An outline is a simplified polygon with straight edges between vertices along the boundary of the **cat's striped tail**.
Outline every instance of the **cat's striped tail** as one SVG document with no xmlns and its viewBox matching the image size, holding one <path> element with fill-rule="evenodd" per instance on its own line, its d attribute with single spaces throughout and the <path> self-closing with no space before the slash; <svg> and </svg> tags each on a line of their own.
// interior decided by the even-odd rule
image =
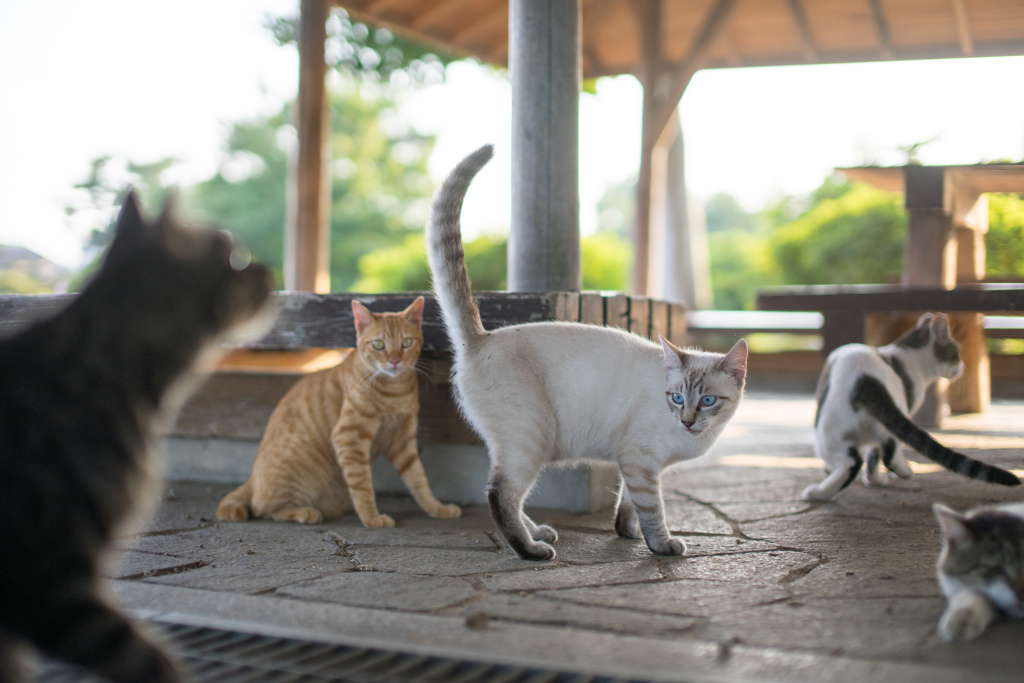
<svg viewBox="0 0 1024 683">
<path fill-rule="evenodd" d="M 462 160 L 445 180 L 434 201 L 431 217 L 427 230 L 427 253 L 433 281 L 433 286 L 453 348 L 457 352 L 485 334 L 478 308 L 472 297 L 471 283 L 466 265 L 461 235 L 460 218 L 464 198 L 472 180 L 493 156 L 493 146 L 485 145 Z"/>
<path fill-rule="evenodd" d="M 952 450 L 937 442 L 930 434 L 913 423 L 896 405 L 881 381 L 870 375 L 863 375 L 857 380 L 851 395 L 851 403 L 854 409 L 863 408 L 880 422 L 898 439 L 938 464 L 953 472 L 971 478 L 1006 486 L 1017 486 L 1021 484 L 1020 479 L 1010 472 L 984 463 Z"/>
</svg>

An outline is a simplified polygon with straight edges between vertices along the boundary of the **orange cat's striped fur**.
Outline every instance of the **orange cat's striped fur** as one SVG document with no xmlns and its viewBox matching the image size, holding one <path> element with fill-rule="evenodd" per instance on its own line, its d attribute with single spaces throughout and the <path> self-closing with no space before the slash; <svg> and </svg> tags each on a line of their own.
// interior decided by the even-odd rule
<svg viewBox="0 0 1024 683">
<path fill-rule="evenodd" d="M 216 511 L 219 520 L 243 521 L 252 517 L 314 524 L 337 516 L 353 507 L 365 527 L 393 527 L 393 518 L 378 512 L 370 473 L 370 459 L 379 453 L 388 457 L 422 508 L 431 516 L 449 518 L 462 515 L 459 506 L 441 504 L 431 492 L 417 450 L 418 383 L 415 368 L 422 346 L 422 296 L 402 312 L 373 314 L 356 300 L 352 304 L 358 344 L 340 365 L 304 377 L 282 399 L 269 420 L 249 481 L 223 498 Z"/>
</svg>

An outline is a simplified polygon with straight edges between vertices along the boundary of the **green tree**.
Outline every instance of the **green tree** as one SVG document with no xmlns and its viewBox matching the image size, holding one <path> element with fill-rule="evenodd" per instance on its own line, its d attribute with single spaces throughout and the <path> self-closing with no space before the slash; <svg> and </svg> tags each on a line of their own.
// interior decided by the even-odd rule
<svg viewBox="0 0 1024 683">
<path fill-rule="evenodd" d="M 755 231 L 756 225 L 756 216 L 744 209 L 732 195 L 725 193 L 716 193 L 705 203 L 706 225 L 709 234 L 727 231 L 736 229 L 749 232 Z"/>
<path fill-rule="evenodd" d="M 1024 279 L 1024 195 L 992 193 L 988 195 L 989 209 L 989 230 L 985 237 L 986 247 L 986 272 L 988 276 L 1001 279 Z"/>
<path fill-rule="evenodd" d="M 840 184 L 827 180 L 817 194 L 818 199 L 799 217 L 776 228 L 770 235 L 770 245 L 785 284 L 830 284 L 883 283 L 898 276 L 902 269 L 902 255 L 906 220 L 899 194 L 884 192 L 863 184 Z"/>
</svg>

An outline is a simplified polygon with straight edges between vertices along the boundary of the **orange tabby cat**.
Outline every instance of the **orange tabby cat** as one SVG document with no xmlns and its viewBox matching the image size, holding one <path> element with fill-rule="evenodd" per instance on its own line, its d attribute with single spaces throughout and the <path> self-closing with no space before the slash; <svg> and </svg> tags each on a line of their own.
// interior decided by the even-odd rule
<svg viewBox="0 0 1024 683">
<path fill-rule="evenodd" d="M 394 519 L 378 512 L 371 478 L 370 463 L 372 455 L 386 454 L 421 507 L 432 517 L 452 518 L 462 515 L 459 506 L 441 504 L 431 492 L 417 450 L 418 385 L 415 365 L 421 352 L 423 297 L 419 297 L 403 312 L 374 314 L 355 300 L 352 304 L 358 346 L 337 366 L 304 377 L 284 396 L 269 420 L 249 481 L 223 498 L 216 513 L 219 520 L 243 521 L 252 517 L 314 524 L 340 515 L 352 505 L 365 527 L 393 527 Z"/>
</svg>

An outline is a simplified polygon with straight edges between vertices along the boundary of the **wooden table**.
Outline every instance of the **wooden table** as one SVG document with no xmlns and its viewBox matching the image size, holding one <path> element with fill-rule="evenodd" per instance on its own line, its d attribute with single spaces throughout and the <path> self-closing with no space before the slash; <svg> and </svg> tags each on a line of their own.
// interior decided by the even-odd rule
<svg viewBox="0 0 1024 683">
<path fill-rule="evenodd" d="M 757 296 L 757 309 L 774 311 L 819 311 L 823 316 L 823 353 L 827 354 L 842 344 L 875 340 L 867 339 L 867 322 L 872 314 L 899 312 L 914 314 L 929 311 L 953 312 L 954 334 L 962 344 L 965 371 L 955 388 L 951 406 L 955 412 L 984 412 L 990 400 L 990 374 L 983 325 L 973 322 L 958 328 L 956 313 L 1024 314 L 1024 284 L 965 284 L 952 289 L 935 286 L 846 285 L 794 286 L 762 291 Z M 923 424 L 938 424 L 938 418 L 922 417 Z M 940 401 L 936 401 L 934 411 L 938 412 Z"/>
</svg>

